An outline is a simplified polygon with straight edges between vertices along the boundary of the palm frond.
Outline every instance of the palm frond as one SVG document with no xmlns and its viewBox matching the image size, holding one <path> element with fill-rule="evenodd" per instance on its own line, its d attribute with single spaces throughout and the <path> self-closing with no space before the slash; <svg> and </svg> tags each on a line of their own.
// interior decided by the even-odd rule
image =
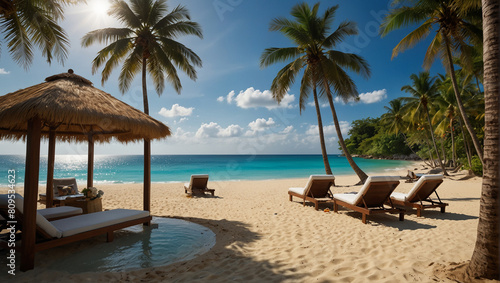
<svg viewBox="0 0 500 283">
<path fill-rule="evenodd" d="M 262 54 L 260 58 L 260 67 L 263 68 L 279 62 L 286 62 L 290 60 L 294 60 L 302 54 L 302 52 L 299 48 L 295 47 L 290 47 L 286 48 L 267 48 Z"/>
<path fill-rule="evenodd" d="M 430 18 L 417 28 L 404 37 L 396 46 L 393 50 L 391 59 L 397 56 L 399 53 L 404 51 L 412 47 L 416 44 L 423 39 L 427 37 L 431 30 L 432 26 L 432 21 Z"/>
<path fill-rule="evenodd" d="M 298 58 L 285 66 L 285 67 L 281 69 L 273 80 L 270 90 L 272 91 L 273 97 L 279 103 L 290 88 L 291 85 L 295 82 L 295 78 L 300 71 L 304 64 L 303 58 Z"/>
<path fill-rule="evenodd" d="M 428 47 L 425 55 L 424 60 L 423 66 L 425 70 L 429 70 L 438 54 L 443 52 L 443 45 L 442 34 L 437 32 L 435 36 Z"/>
<path fill-rule="evenodd" d="M 103 29 L 95 30 L 87 33 L 82 37 L 81 42 L 82 47 L 88 47 L 96 42 L 101 43 L 108 44 L 108 42 L 121 40 L 128 37 L 133 34 L 133 30 L 126 28 L 105 28 Z"/>
<path fill-rule="evenodd" d="M 110 8 L 108 14 L 114 17 L 119 21 L 123 23 L 128 27 L 132 29 L 137 29 L 141 27 L 141 21 L 135 13 L 131 9 L 125 1 L 119 0 L 112 0 Z"/>
<path fill-rule="evenodd" d="M 186 21 L 179 22 L 167 25 L 156 25 L 156 30 L 159 36 L 166 37 L 175 38 L 182 35 L 193 35 L 203 39 L 203 35 L 201 27 L 198 23 L 194 22 Z"/>
<path fill-rule="evenodd" d="M 339 51 L 333 50 L 329 50 L 331 51 L 327 51 L 328 59 L 333 61 L 338 65 L 353 71 L 356 73 L 361 75 L 366 78 L 370 77 L 371 73 L 370 67 L 366 60 L 359 55 L 350 53 L 346 53 Z"/>
<path fill-rule="evenodd" d="M 322 43 L 322 45 L 326 48 L 330 48 L 336 46 L 337 44 L 345 39 L 345 37 L 352 35 L 357 35 L 358 33 L 358 29 L 356 23 L 349 21 L 343 21 L 339 26 L 334 32 L 327 37 L 325 39 Z"/>
<path fill-rule="evenodd" d="M 384 20 L 381 26 L 381 33 L 382 37 L 386 36 L 390 32 L 403 27 L 407 27 L 421 22 L 430 19 L 430 15 L 424 11 L 421 7 L 402 7 L 390 11 Z"/>
<path fill-rule="evenodd" d="M 133 80 L 136 74 L 140 73 L 142 65 L 142 57 L 143 49 L 139 45 L 129 55 L 122 66 L 120 74 L 118 79 L 119 85 L 119 89 L 122 93 L 126 93 L 130 87 Z M 110 65 L 116 60 L 112 61 L 114 54 L 111 58 L 107 63 L 105 68 L 103 72 L 103 80 L 104 78 L 104 72 L 109 70 L 109 72 L 115 67 Z"/>
</svg>

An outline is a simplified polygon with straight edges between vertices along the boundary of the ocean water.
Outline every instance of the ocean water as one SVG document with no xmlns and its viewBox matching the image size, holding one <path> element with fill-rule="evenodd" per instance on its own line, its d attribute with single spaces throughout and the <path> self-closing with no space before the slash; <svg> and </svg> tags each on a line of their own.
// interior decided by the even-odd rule
<svg viewBox="0 0 500 283">
<path fill-rule="evenodd" d="M 151 161 L 151 179 L 153 183 L 188 182 L 191 174 L 209 174 L 212 181 L 238 180 L 256 180 L 294 178 L 305 178 L 313 174 L 325 174 L 322 155 L 153 155 Z M 94 159 L 94 184 L 115 183 L 143 183 L 143 155 L 96 155 Z M 87 175 L 87 155 L 57 155 L 55 159 L 54 178 L 75 177 L 79 183 L 86 183 Z M 25 157 L 17 155 L 0 155 L 0 185 L 7 185 L 11 174 L 15 169 L 15 184 L 24 184 Z M 395 160 L 374 160 L 358 158 L 354 158 L 359 167 L 368 174 L 382 173 L 411 166 L 412 162 Z M 345 175 L 354 174 L 345 157 L 337 155 L 330 155 L 329 160 L 334 175 Z M 45 184 L 47 172 L 47 156 L 42 156 L 40 162 L 40 184 Z"/>
</svg>

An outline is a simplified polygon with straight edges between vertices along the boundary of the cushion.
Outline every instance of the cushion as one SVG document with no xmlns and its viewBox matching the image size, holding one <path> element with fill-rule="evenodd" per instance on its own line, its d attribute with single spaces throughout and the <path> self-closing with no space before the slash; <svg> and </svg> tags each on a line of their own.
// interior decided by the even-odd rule
<svg viewBox="0 0 500 283">
<path fill-rule="evenodd" d="M 420 188 L 425 181 L 432 180 L 441 180 L 443 179 L 443 175 L 439 174 L 435 175 L 422 175 L 419 179 L 414 185 L 412 189 L 408 192 L 407 197 L 408 195 L 408 199 L 412 199 L 414 196 L 414 195 Z"/>
<path fill-rule="evenodd" d="M 78 215 L 82 214 L 83 212 L 82 208 L 69 206 L 62 206 L 58 207 L 55 207 L 43 209 L 38 210 L 38 213 L 47 219 L 57 218 L 62 217 L 66 217 Z"/>
<path fill-rule="evenodd" d="M 347 199 L 353 202 L 349 202 L 345 200 L 344 201 L 354 205 L 356 205 L 361 201 L 362 197 L 370 186 L 370 183 L 379 182 L 395 181 L 399 181 L 400 177 L 398 176 L 371 176 L 366 179 L 366 180 L 363 186 L 355 196 L 354 199 L 352 196 L 348 196 Z M 334 198 L 336 198 L 335 195 L 337 195 L 337 200 L 339 196 L 340 195 L 345 195 L 343 194 L 334 194 Z M 339 197 L 343 198 L 342 196 Z"/>
<path fill-rule="evenodd" d="M 62 232 L 60 231 L 55 227 L 37 211 L 36 214 L 36 224 L 39 228 L 43 230 L 52 237 L 60 238 L 62 236 Z M 19 211 L 20 213 L 24 213 L 23 207 L 24 209 L 24 198 L 20 195 L 16 193 L 15 195 L 15 199 L 16 207 Z M 0 195 L 0 203 L 4 203 L 8 199 L 8 195 Z"/>
<path fill-rule="evenodd" d="M 289 188 L 289 192 L 293 192 L 300 195 L 304 195 L 306 188 L 292 187 L 293 188 Z"/>
<path fill-rule="evenodd" d="M 408 195 L 404 193 L 397 192 L 393 192 L 390 197 L 395 200 L 402 201 L 402 202 L 406 201 Z"/>
<path fill-rule="evenodd" d="M 344 193 L 342 194 L 334 194 L 333 197 L 334 199 L 342 201 L 350 204 L 355 205 L 358 196 L 357 193 Z"/>
<path fill-rule="evenodd" d="M 74 185 L 70 185 L 66 186 L 61 185 L 57 187 L 58 191 L 58 196 L 74 195 L 75 194 Z"/>
<path fill-rule="evenodd" d="M 57 220 L 51 222 L 58 230 L 62 231 L 62 236 L 65 237 L 73 235 L 116 224 L 140 218 L 149 216 L 149 212 L 146 211 L 123 209 L 116 209 L 112 210 L 80 215 L 68 218 Z"/>
<path fill-rule="evenodd" d="M 74 190 L 74 194 L 78 194 L 79 193 L 76 180 L 75 178 L 61 178 L 59 179 L 53 179 L 53 186 L 54 196 L 57 196 L 58 194 L 58 187 L 61 186 L 73 186 Z"/>
</svg>

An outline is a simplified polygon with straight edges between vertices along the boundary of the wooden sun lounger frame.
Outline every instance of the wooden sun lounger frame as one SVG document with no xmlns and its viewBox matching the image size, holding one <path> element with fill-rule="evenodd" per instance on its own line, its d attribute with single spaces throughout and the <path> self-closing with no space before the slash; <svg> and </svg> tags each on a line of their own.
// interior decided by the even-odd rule
<svg viewBox="0 0 500 283">
<path fill-rule="evenodd" d="M 314 203 L 316 211 L 317 210 L 319 210 L 319 204 L 322 203 L 332 203 L 333 201 L 333 195 L 330 188 L 328 190 L 328 198 L 322 197 L 318 197 L 317 199 L 311 191 L 312 196 L 308 196 L 307 194 L 300 194 L 290 191 L 288 191 L 290 201 L 293 201 L 293 196 L 302 199 L 303 206 L 305 206 L 306 201 L 308 201 Z M 316 183 L 326 182 L 330 183 L 330 187 L 335 186 L 335 182 L 331 180 L 326 180 L 316 179 L 312 181 Z"/>
<path fill-rule="evenodd" d="M 148 223 L 152 220 L 152 216 L 148 216 L 123 222 L 77 234 L 66 237 L 58 238 L 53 237 L 48 234 L 37 225 L 36 228 L 37 235 L 39 240 L 35 244 L 35 253 L 40 251 L 67 244 L 79 241 L 101 235 L 106 234 L 107 238 L 107 242 L 112 242 L 114 238 L 114 231 L 118 230 L 135 225 L 146 223 Z M 22 225 L 22 214 L 16 209 L 16 219 L 18 224 Z"/>
<path fill-rule="evenodd" d="M 206 186 L 198 187 L 193 186 L 196 184 L 196 179 L 206 179 L 203 177 L 195 177 L 192 184 L 191 183 L 191 179 L 187 186 L 184 185 L 185 193 L 188 194 L 193 195 L 197 195 L 201 194 L 210 193 L 213 197 L 214 195 L 215 189 L 210 189 Z M 189 185 L 191 185 L 191 190 L 189 189 Z M 208 175 L 207 177 L 207 184 L 208 182 Z"/>
<path fill-rule="evenodd" d="M 363 206 L 354 205 L 334 198 L 334 212 L 338 212 L 338 206 L 340 205 L 358 212 L 362 213 L 362 223 L 366 224 L 367 215 L 370 215 L 384 213 L 399 214 L 399 221 L 404 221 L 404 217 L 405 209 L 395 208 L 391 201 L 390 203 L 390 195 L 395 188 L 399 185 L 399 181 L 385 181 L 383 182 L 374 182 L 370 184 L 370 187 L 364 196 L 362 196 L 362 202 Z M 389 199 L 390 209 L 384 206 L 386 199 Z M 387 186 L 391 186 L 391 190 L 387 190 Z"/>
<path fill-rule="evenodd" d="M 389 200 L 396 205 L 410 207 L 417 209 L 417 217 L 421 217 L 422 210 L 430 208 L 435 208 L 439 207 L 441 213 L 445 213 L 446 206 L 448 206 L 448 203 L 443 203 L 438 195 L 436 190 L 443 181 L 442 179 L 440 180 L 430 179 L 432 180 L 425 180 L 418 191 L 416 195 L 412 200 L 402 201 L 390 198 Z M 430 197 L 434 192 L 438 200 L 437 202 L 431 199 Z M 424 204 L 429 203 L 431 204 Z"/>
</svg>

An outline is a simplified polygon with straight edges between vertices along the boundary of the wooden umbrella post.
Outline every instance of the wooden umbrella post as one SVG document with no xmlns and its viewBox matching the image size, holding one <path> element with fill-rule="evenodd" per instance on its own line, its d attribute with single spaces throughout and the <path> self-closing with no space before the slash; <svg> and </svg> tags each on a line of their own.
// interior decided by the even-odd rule
<svg viewBox="0 0 500 283">
<path fill-rule="evenodd" d="M 55 127 L 50 127 L 49 134 L 48 158 L 47 169 L 46 195 L 46 207 L 49 208 L 53 206 L 53 197 L 54 199 L 53 186 L 54 167 L 55 161 L 55 146 L 56 142 L 55 137 Z"/>
<path fill-rule="evenodd" d="M 143 195 L 144 200 L 143 202 L 145 211 L 150 211 L 151 188 L 151 144 L 150 140 L 146 139 L 144 141 L 144 197 Z M 146 222 L 148 223 L 144 223 L 145 226 L 149 226 L 151 222 Z"/>
<path fill-rule="evenodd" d="M 92 133 L 91 132 L 88 136 L 88 163 L 87 182 L 87 188 L 93 187 L 93 180 L 94 160 L 94 138 Z"/>
<path fill-rule="evenodd" d="M 28 120 L 26 147 L 27 145 L 26 156 L 25 185 L 24 190 L 23 221 L 22 243 L 21 250 L 21 271 L 29 270 L 34 268 L 35 245 L 36 235 L 36 216 L 39 173 L 40 148 L 41 130 L 41 122 L 40 118 L 36 117 Z"/>
</svg>

